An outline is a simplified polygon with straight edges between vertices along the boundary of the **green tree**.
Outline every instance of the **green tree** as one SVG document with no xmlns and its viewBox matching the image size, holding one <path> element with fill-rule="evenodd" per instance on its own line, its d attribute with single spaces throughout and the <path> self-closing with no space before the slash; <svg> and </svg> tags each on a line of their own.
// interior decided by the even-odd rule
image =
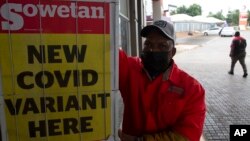
<svg viewBox="0 0 250 141">
<path fill-rule="evenodd" d="M 239 22 L 239 10 L 232 10 L 234 11 L 230 11 L 228 12 L 226 20 L 229 25 L 234 26 L 238 26 Z"/>
<path fill-rule="evenodd" d="M 208 17 L 213 17 L 221 20 L 225 20 L 226 19 L 222 13 L 224 12 L 222 10 L 220 11 L 215 14 L 214 14 L 211 12 L 210 11 Z"/>
<path fill-rule="evenodd" d="M 250 20 L 250 11 L 249 10 L 247 11 L 248 15 L 248 19 L 247 20 L 249 26 Z"/>
<path fill-rule="evenodd" d="M 184 5 L 180 7 L 177 7 L 176 11 L 174 11 L 170 13 L 171 15 L 176 14 L 186 14 L 190 16 L 195 16 L 200 15 L 202 14 L 202 10 L 201 6 L 196 4 L 193 4 L 188 7 L 188 8 Z"/>
<path fill-rule="evenodd" d="M 187 9 L 186 6 L 183 5 L 183 6 L 177 8 L 176 13 L 177 14 L 186 14 L 187 13 Z"/>
<path fill-rule="evenodd" d="M 213 17 L 214 14 L 211 12 L 210 11 L 207 17 Z"/>
<path fill-rule="evenodd" d="M 200 5 L 194 4 L 190 6 L 187 10 L 187 14 L 191 16 L 195 16 L 203 14 L 202 13 L 202 9 Z"/>
</svg>

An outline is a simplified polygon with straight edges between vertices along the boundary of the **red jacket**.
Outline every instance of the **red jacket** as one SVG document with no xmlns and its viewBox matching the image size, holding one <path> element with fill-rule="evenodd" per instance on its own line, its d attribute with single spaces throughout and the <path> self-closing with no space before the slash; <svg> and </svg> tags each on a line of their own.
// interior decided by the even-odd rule
<svg viewBox="0 0 250 141">
<path fill-rule="evenodd" d="M 231 48 L 230 52 L 230 56 L 233 57 L 238 55 L 244 52 L 245 52 L 245 48 L 240 48 L 239 43 L 244 40 L 246 39 L 240 36 L 235 36 L 237 37 L 234 37 L 230 46 Z M 245 43 L 246 45 L 246 42 Z"/>
<path fill-rule="evenodd" d="M 124 103 L 123 132 L 130 135 L 137 136 L 141 136 L 144 134 L 157 133 L 163 131 L 170 130 L 180 134 L 192 141 L 199 141 L 200 137 L 202 133 L 206 110 L 205 101 L 205 92 L 202 86 L 192 77 L 178 68 L 174 62 L 170 70 L 165 73 L 160 75 L 153 80 L 150 80 L 143 68 L 140 58 L 136 57 L 127 57 L 123 51 L 120 51 L 119 63 L 119 86 Z"/>
</svg>

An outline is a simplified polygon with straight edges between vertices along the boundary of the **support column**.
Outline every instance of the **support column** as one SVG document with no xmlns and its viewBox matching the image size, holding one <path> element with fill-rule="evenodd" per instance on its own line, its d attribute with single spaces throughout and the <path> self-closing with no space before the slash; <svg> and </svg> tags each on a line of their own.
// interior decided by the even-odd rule
<svg viewBox="0 0 250 141">
<path fill-rule="evenodd" d="M 163 13 L 162 10 L 163 12 L 162 8 L 163 0 L 152 0 L 153 15 L 153 21 L 160 20 L 163 14 Z"/>
</svg>

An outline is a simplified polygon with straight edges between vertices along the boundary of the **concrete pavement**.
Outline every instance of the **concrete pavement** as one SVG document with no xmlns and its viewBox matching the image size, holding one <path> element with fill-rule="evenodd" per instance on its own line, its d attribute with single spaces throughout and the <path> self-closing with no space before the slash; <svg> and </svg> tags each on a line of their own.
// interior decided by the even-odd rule
<svg viewBox="0 0 250 141">
<path fill-rule="evenodd" d="M 200 40 L 197 42 L 198 41 L 194 39 L 201 38 L 203 36 L 202 33 L 196 33 L 191 36 L 187 34 L 189 33 L 177 33 L 176 43 L 175 47 L 177 48 L 177 52 L 181 52 L 193 49 L 202 46 L 200 45 L 204 42 L 201 40 Z M 202 43 L 200 42 L 202 41 Z"/>
<path fill-rule="evenodd" d="M 188 45 L 182 44 L 180 45 L 175 45 L 176 48 L 178 53 L 181 52 L 186 51 L 199 47 L 199 45 Z"/>
</svg>

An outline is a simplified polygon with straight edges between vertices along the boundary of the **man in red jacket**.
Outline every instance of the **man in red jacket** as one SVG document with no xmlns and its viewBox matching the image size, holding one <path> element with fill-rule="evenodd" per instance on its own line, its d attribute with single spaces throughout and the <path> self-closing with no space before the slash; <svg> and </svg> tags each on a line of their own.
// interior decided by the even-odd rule
<svg viewBox="0 0 250 141">
<path fill-rule="evenodd" d="M 205 93 L 204 89 L 198 81 L 182 70 L 178 68 L 173 59 L 172 59 L 176 52 L 175 43 L 175 34 L 173 26 L 170 22 L 161 20 L 159 20 L 150 25 L 143 28 L 141 32 L 141 36 L 146 38 L 143 50 L 141 57 L 128 57 L 121 49 L 119 53 L 119 86 L 124 104 L 124 112 L 122 128 L 119 132 L 119 136 L 122 141 L 134 141 L 138 140 L 149 141 L 199 141 L 202 133 L 206 110 L 205 101 Z"/>
<path fill-rule="evenodd" d="M 231 67 L 229 72 L 228 73 L 232 75 L 234 74 L 234 68 L 237 61 L 239 61 L 242 67 L 244 73 L 243 76 L 244 78 L 247 77 L 248 73 L 247 72 L 247 68 L 245 63 L 246 51 L 246 49 L 245 51 L 247 45 L 246 40 L 242 37 L 240 36 L 240 32 L 238 31 L 235 32 L 235 37 L 233 39 L 230 48 L 231 46 L 230 55 L 229 55 L 231 58 Z"/>
</svg>

